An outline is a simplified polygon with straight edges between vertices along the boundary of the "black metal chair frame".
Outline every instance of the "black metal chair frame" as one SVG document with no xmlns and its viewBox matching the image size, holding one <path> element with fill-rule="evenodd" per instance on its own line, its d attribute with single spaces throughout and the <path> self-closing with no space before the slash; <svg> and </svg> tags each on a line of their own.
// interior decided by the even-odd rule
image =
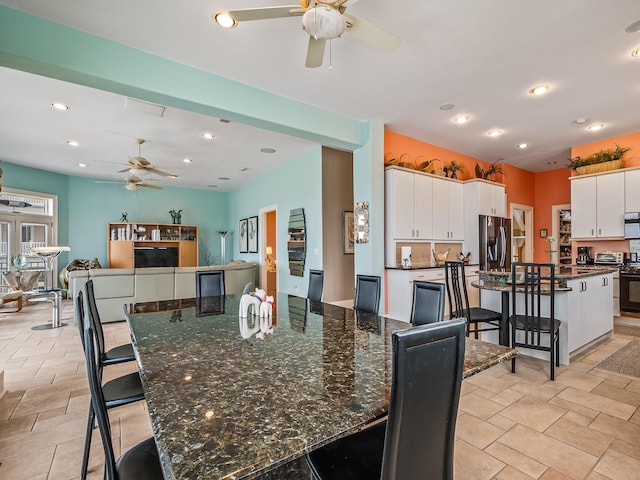
<svg viewBox="0 0 640 480">
<path fill-rule="evenodd" d="M 319 302 L 322 300 L 323 288 L 323 276 L 324 274 L 322 270 L 317 270 L 309 269 L 309 281 L 307 297 L 310 301 L 315 302 Z"/>
<path fill-rule="evenodd" d="M 93 333 L 95 344 L 94 349 L 98 372 L 98 379 L 102 381 L 102 373 L 104 366 L 129 361 L 125 360 L 118 362 L 105 363 L 104 344 L 100 342 L 100 337 L 98 332 L 102 332 L 102 326 L 99 318 L 93 317 L 90 299 L 93 294 L 93 286 L 88 281 L 85 290 L 87 301 L 87 308 L 85 309 L 83 292 L 79 291 L 75 301 L 76 317 L 81 334 L 82 346 L 86 353 L 87 346 L 85 333 L 88 326 Z M 137 372 L 115 378 L 105 383 L 102 387 L 106 409 L 129 404 L 137 401 L 144 400 L 144 392 L 140 378 Z M 90 404 L 88 414 L 82 465 L 81 470 L 81 479 L 85 480 L 87 474 L 93 428 L 95 421 L 95 412 L 92 404 Z"/>
<path fill-rule="evenodd" d="M 98 425 L 105 455 L 104 478 L 108 480 L 148 480 L 155 479 L 159 480 L 164 479 L 156 446 L 153 437 L 131 448 L 123 455 L 116 462 L 111 437 L 110 423 L 107 411 L 109 407 L 109 401 L 106 397 L 101 380 L 102 369 L 97 357 L 99 350 L 96 346 L 96 335 L 91 323 L 85 321 L 82 335 L 90 390 L 91 394 L 91 406 L 90 411 L 95 414 L 95 419 Z M 87 472 L 83 470 L 83 478 Z"/>
<path fill-rule="evenodd" d="M 448 303 L 449 307 L 449 318 L 458 318 L 463 317 L 467 318 L 467 337 L 470 333 L 474 333 L 474 337 L 478 340 L 480 332 L 491 331 L 501 331 L 502 314 L 499 312 L 480 307 L 470 307 L 469 303 L 464 262 L 460 261 L 447 261 L 445 264 L 445 282 L 447 290 Z M 480 325 L 485 323 L 485 327 Z"/>
<path fill-rule="evenodd" d="M 208 270 L 206 271 L 196 271 L 196 298 L 207 296 L 222 296 L 225 295 L 225 285 L 224 270 Z M 214 278 L 218 280 L 218 284 L 220 292 L 215 292 L 213 295 L 209 293 L 210 285 L 203 285 L 204 282 L 210 281 Z"/>
<path fill-rule="evenodd" d="M 413 281 L 413 297 L 410 321 L 413 325 L 420 325 L 430 323 L 441 322 L 444 318 L 444 311 L 445 285 L 441 283 L 420 281 Z"/>
<path fill-rule="evenodd" d="M 427 479 L 452 480 L 456 423 L 463 371 L 466 337 L 466 319 L 462 318 L 444 322 L 428 324 L 392 333 L 392 380 L 388 419 L 359 432 L 340 439 L 307 454 L 307 461 L 314 477 L 321 480 L 410 479 Z"/>
<path fill-rule="evenodd" d="M 369 313 L 378 314 L 380 301 L 381 278 L 379 276 L 365 275 L 356 275 L 356 288 L 354 305 L 354 309 L 368 312 Z M 361 286 L 367 283 L 373 284 L 375 289 L 373 303 L 376 306 L 372 309 L 367 307 L 366 303 L 370 303 L 363 296 L 362 289 L 364 288 Z"/>
<path fill-rule="evenodd" d="M 515 348 L 519 347 L 550 352 L 550 381 L 555 379 L 555 367 L 559 367 L 559 342 L 561 321 L 555 318 L 555 265 L 550 263 L 539 263 L 513 262 L 512 267 L 512 308 L 513 312 L 509 318 L 511 329 L 511 346 Z M 542 297 L 549 299 L 549 316 L 542 315 Z M 518 293 L 523 301 L 523 311 L 516 312 Z M 549 338 L 549 346 L 543 345 L 541 340 L 548 334 Z M 512 360 L 512 373 L 515 373 L 515 356 Z M 517 332 L 521 333 L 521 340 L 518 340 Z M 521 277 L 521 281 L 515 281 Z"/>
</svg>

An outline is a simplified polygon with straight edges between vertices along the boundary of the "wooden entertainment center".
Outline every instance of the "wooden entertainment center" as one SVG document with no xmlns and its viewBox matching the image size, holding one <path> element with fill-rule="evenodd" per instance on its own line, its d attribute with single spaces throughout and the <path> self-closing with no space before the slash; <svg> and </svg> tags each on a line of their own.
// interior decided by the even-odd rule
<svg viewBox="0 0 640 480">
<path fill-rule="evenodd" d="M 189 225 L 130 222 L 114 222 L 108 224 L 108 268 L 138 268 L 146 266 L 174 266 L 181 267 L 198 265 L 198 227 Z"/>
</svg>

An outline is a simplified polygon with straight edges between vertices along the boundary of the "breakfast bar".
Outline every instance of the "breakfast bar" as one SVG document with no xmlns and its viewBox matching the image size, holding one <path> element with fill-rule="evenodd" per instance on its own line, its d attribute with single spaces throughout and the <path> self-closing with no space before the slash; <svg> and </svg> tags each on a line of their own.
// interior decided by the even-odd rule
<svg viewBox="0 0 640 480">
<path fill-rule="evenodd" d="M 391 332 L 411 327 L 407 323 L 284 294 L 277 294 L 273 317 L 238 317 L 240 295 L 202 299 L 185 299 L 129 304 L 127 318 L 149 409 L 153 429 L 166 479 L 235 479 L 260 477 L 301 457 L 307 452 L 353 432 L 386 415 L 390 390 Z M 513 349 L 468 338 L 463 375 L 467 377 L 515 356 Z"/>
<path fill-rule="evenodd" d="M 570 358 L 586 349 L 613 331 L 613 275 L 616 269 L 607 267 L 556 266 L 555 317 L 562 322 L 560 329 L 560 364 L 569 365 Z M 512 292 L 510 274 L 506 272 L 480 271 L 478 280 L 471 283 L 481 290 L 481 307 L 502 312 L 501 330 L 499 335 L 494 332 L 484 332 L 483 339 L 489 342 L 508 344 L 509 334 L 508 316 L 513 312 L 511 296 Z M 523 349 L 522 353 L 541 358 L 548 358 L 548 354 L 534 350 Z M 549 312 L 548 300 L 543 299 L 542 312 Z"/>
</svg>

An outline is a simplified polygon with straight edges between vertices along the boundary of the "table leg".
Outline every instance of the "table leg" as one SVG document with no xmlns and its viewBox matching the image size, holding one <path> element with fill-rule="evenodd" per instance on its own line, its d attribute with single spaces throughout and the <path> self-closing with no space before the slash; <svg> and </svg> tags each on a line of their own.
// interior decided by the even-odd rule
<svg viewBox="0 0 640 480">
<path fill-rule="evenodd" d="M 499 344 L 506 346 L 510 346 L 509 323 L 510 296 L 510 292 L 506 292 L 502 291 L 501 294 L 501 312 L 502 316 L 501 321 L 501 328 L 499 334 Z"/>
<path fill-rule="evenodd" d="M 57 328 L 62 327 L 67 325 L 67 323 L 61 323 L 61 292 L 55 291 L 47 292 L 49 296 L 46 300 L 52 302 L 52 322 L 47 324 L 40 325 L 32 327 L 32 330 L 43 330 Z"/>
</svg>

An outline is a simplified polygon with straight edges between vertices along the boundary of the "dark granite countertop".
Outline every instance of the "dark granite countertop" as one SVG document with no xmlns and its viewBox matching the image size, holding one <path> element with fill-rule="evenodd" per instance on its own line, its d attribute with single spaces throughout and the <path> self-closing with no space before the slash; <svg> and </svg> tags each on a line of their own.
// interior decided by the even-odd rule
<svg viewBox="0 0 640 480">
<path fill-rule="evenodd" d="M 573 290 L 568 285 L 567 281 L 582 278 L 618 272 L 617 268 L 597 266 L 582 266 L 568 265 L 566 266 L 560 266 L 556 267 L 556 291 L 560 292 Z M 511 291 L 511 283 L 505 283 L 511 272 L 483 271 L 479 271 L 479 280 L 471 283 L 472 285 L 486 290 Z"/>
<path fill-rule="evenodd" d="M 394 267 L 385 267 L 386 270 L 401 270 L 405 271 L 420 270 L 431 269 L 444 268 L 444 265 L 428 264 L 415 264 L 410 267 L 403 267 L 399 265 Z M 478 264 L 466 264 L 464 268 L 478 267 Z"/>
<path fill-rule="evenodd" d="M 232 295 L 201 304 L 192 299 L 136 304 L 132 309 L 128 319 L 154 431 L 166 479 L 234 479 L 259 477 L 302 456 L 307 452 L 357 430 L 386 414 L 390 382 L 391 331 L 411 327 L 406 323 L 371 315 L 356 314 L 353 310 L 322 303 L 308 303 L 306 299 L 280 294 L 276 300 L 276 311 L 271 321 L 257 318 L 241 319 L 238 315 L 239 296 Z M 516 355 L 513 349 L 468 338 L 464 370 L 467 377 Z"/>
</svg>

